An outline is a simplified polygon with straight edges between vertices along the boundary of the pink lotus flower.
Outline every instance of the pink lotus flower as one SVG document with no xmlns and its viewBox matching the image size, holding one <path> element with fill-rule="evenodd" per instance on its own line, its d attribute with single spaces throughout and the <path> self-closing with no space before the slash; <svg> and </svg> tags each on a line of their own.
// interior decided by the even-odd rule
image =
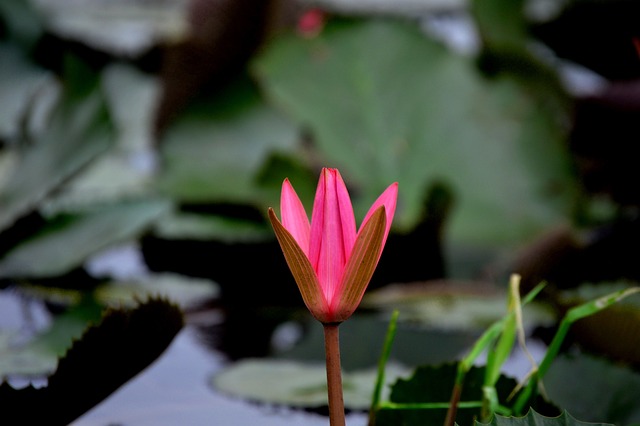
<svg viewBox="0 0 640 426">
<path fill-rule="evenodd" d="M 389 232 L 396 206 L 398 188 L 396 183 L 389 186 L 374 203 L 366 215 L 358 232 L 349 194 L 338 170 L 324 168 L 321 173 L 314 201 L 311 224 L 300 200 L 287 178 L 282 184 L 281 209 L 282 223 L 278 220 L 273 209 L 269 208 L 269 217 L 280 245 L 307 307 L 316 319 L 325 324 L 342 322 L 350 317 L 359 304 L 377 265 Z"/>
</svg>

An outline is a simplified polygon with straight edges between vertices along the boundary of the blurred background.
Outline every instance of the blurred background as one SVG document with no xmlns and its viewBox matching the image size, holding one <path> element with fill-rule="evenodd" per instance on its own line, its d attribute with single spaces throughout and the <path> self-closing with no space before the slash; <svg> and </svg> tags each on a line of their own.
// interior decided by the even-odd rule
<svg viewBox="0 0 640 426">
<path fill-rule="evenodd" d="M 309 211 L 321 167 L 338 167 L 349 187 L 358 219 L 390 183 L 399 181 L 399 203 L 392 233 L 359 313 L 343 327 L 344 370 L 354 372 L 352 394 L 346 396 L 352 424 L 364 424 L 374 373 L 390 312 L 399 308 L 401 322 L 394 348 L 392 381 L 415 366 L 457 360 L 486 326 L 506 312 L 506 286 L 511 272 L 521 274 L 523 293 L 544 280 L 550 284 L 525 316 L 531 347 L 542 353 L 563 313 L 574 304 L 636 283 L 640 279 L 639 240 L 640 169 L 637 164 L 640 104 L 640 3 L 630 0 L 262 0 L 3 0 L 0 6 L 0 380 L 0 418 L 11 424 L 47 419 L 50 424 L 104 425 L 111 424 L 326 424 L 323 391 L 322 335 L 304 308 L 265 215 L 269 206 L 279 207 L 280 184 L 288 176 Z M 629 424 L 640 419 L 639 406 L 614 395 L 640 393 L 640 300 L 636 299 L 575 324 L 560 362 L 545 384 L 554 400 L 581 419 Z M 604 376 L 611 396 L 594 409 L 592 402 Z M 522 377 L 529 367 L 515 356 L 509 373 Z M 301 393 L 301 382 L 321 389 Z"/>
</svg>

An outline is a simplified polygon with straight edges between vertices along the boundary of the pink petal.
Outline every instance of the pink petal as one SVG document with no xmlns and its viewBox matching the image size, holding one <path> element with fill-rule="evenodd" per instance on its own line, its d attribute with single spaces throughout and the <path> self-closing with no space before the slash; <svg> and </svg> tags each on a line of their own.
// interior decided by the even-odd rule
<svg viewBox="0 0 640 426">
<path fill-rule="evenodd" d="M 312 265 L 317 272 L 323 233 L 325 196 L 326 188 L 323 169 L 320 176 L 315 195 L 311 219 L 310 232 L 310 239 L 309 258 Z"/>
<path fill-rule="evenodd" d="M 342 278 L 346 257 L 344 247 L 341 216 L 338 192 L 338 175 L 336 169 L 323 169 L 321 176 L 323 183 L 319 184 L 319 189 L 324 190 L 324 195 L 322 201 L 318 200 L 318 193 L 316 197 L 318 203 L 314 205 L 314 214 L 311 225 L 312 230 L 311 251 L 318 250 L 318 258 L 316 270 L 319 282 L 329 306 L 331 306 L 337 288 Z M 318 241 L 314 239 L 317 235 L 321 235 Z M 322 223 L 317 219 L 322 217 Z M 322 214 L 319 213 L 321 205 Z"/>
<path fill-rule="evenodd" d="M 310 237 L 310 224 L 304 208 L 297 194 L 287 178 L 285 179 L 282 186 L 281 201 L 280 208 L 282 219 L 282 224 L 291 234 L 307 256 L 309 255 Z"/>
<path fill-rule="evenodd" d="M 367 222 L 373 213 L 381 206 L 385 206 L 386 218 L 386 227 L 382 243 L 380 254 L 386 242 L 395 212 L 396 208 L 398 191 L 398 184 L 397 182 L 390 185 L 378 198 L 373 204 L 366 215 L 360 228 L 360 231 L 366 222 Z"/>
<path fill-rule="evenodd" d="M 340 212 L 340 216 L 344 248 L 345 258 L 348 259 L 356 239 L 356 222 L 350 197 L 345 184 L 338 170 L 336 170 L 336 189 L 338 200 L 338 205 Z"/>
</svg>

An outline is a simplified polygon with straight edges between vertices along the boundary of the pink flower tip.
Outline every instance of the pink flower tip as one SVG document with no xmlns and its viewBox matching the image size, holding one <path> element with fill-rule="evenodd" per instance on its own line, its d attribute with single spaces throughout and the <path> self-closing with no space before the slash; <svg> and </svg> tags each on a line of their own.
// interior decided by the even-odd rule
<svg viewBox="0 0 640 426">
<path fill-rule="evenodd" d="M 283 182 L 281 200 L 281 222 L 276 216 L 273 210 L 269 208 L 269 216 L 282 250 L 307 307 L 314 316 L 323 323 L 339 323 L 350 317 L 359 304 L 377 265 L 387 238 L 395 212 L 398 192 L 398 183 L 391 184 L 371 206 L 359 229 L 357 229 L 351 201 L 345 184 L 337 169 L 324 168 L 319 179 L 310 222 L 302 204 L 288 179 Z"/>
</svg>

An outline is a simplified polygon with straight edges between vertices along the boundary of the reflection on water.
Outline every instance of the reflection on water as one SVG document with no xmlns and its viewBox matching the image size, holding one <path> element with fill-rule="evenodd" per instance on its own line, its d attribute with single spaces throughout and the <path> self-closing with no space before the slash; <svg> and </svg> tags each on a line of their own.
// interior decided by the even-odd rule
<svg viewBox="0 0 640 426">
<path fill-rule="evenodd" d="M 186 327 L 175 339 L 165 353 L 152 365 L 92 410 L 74 422 L 72 426 L 123 425 L 148 426 L 155 425 L 208 425 L 212 424 L 239 425 L 257 424 L 261 426 L 278 425 L 298 425 L 303 426 L 326 425 L 328 421 L 326 417 L 295 410 L 277 407 L 258 406 L 215 393 L 207 384 L 209 378 L 224 366 L 225 361 L 223 356 L 201 346 L 192 328 Z M 366 424 L 366 414 L 351 414 L 348 419 L 348 423 L 355 426 Z"/>
</svg>

